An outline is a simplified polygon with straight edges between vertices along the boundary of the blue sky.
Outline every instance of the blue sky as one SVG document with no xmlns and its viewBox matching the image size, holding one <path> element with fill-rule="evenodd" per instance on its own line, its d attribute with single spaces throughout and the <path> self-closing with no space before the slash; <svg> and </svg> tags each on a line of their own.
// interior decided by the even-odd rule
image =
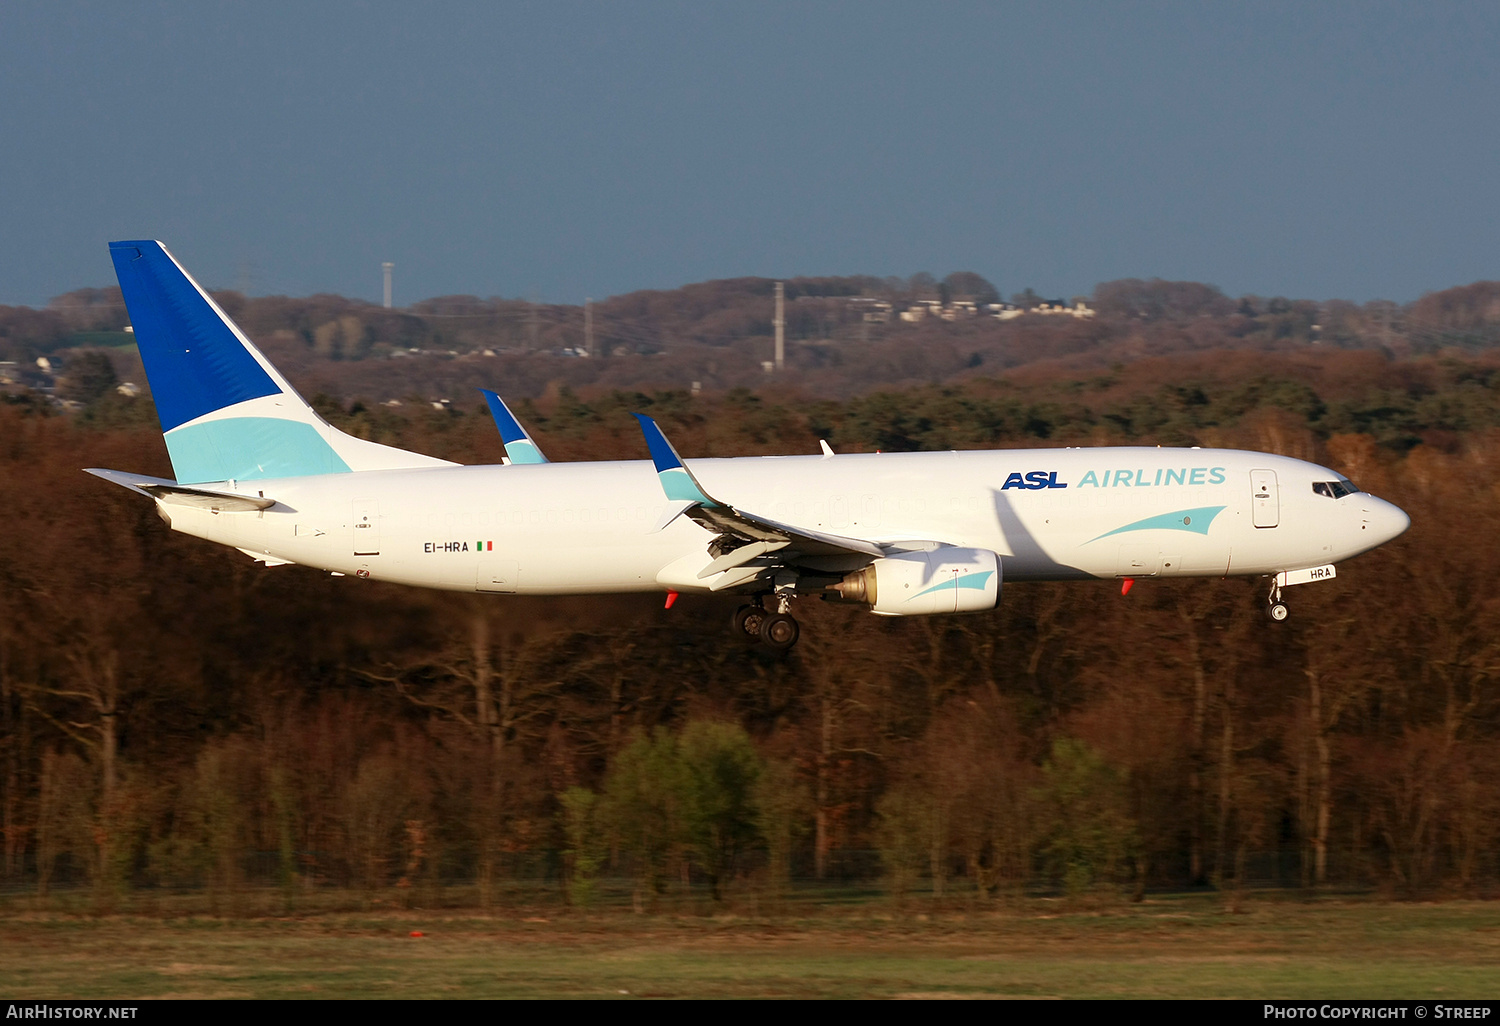
<svg viewBox="0 0 1500 1026">
<path fill-rule="evenodd" d="M 1159 277 L 1214 282 L 1228 293 L 1406 301 L 1432 289 L 1499 277 L 1500 7 L 1492 3 L 989 3 L 801 2 L 289 3 L 9 2 L 0 14 L 0 303 L 39 305 L 69 288 L 113 282 L 105 242 L 116 238 L 160 237 L 205 284 L 296 295 L 326 291 L 379 300 L 381 260 L 394 260 L 397 304 L 440 294 L 531 296 L 561 303 L 726 276 L 979 271 L 1008 293 L 1078 294 L 1115 277 Z"/>
</svg>

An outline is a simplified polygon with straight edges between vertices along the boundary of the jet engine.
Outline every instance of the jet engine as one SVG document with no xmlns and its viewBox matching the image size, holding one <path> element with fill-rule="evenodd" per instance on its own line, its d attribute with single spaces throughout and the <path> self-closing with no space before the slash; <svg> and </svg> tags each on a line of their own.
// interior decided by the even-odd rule
<svg viewBox="0 0 1500 1026">
<path fill-rule="evenodd" d="M 845 600 L 866 603 L 875 614 L 897 616 L 982 611 L 994 608 L 999 601 L 1002 573 L 997 554 L 990 550 L 953 547 L 939 547 L 931 550 L 906 552 L 878 559 L 862 570 L 849 574 L 829 589 Z"/>
</svg>

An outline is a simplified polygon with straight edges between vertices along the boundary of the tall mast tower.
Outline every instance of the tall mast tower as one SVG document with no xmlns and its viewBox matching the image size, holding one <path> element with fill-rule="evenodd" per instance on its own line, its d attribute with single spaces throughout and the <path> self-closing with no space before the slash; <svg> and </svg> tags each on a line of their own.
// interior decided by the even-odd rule
<svg viewBox="0 0 1500 1026">
<path fill-rule="evenodd" d="M 775 339 L 774 367 L 777 372 L 782 371 L 784 366 L 784 285 L 783 281 L 776 281 L 775 286 L 775 317 L 774 321 Z"/>
</svg>

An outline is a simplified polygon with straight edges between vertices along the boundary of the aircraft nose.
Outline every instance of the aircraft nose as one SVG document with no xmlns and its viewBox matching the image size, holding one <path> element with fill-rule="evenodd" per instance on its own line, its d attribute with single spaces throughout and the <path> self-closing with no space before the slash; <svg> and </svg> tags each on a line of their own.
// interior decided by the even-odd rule
<svg viewBox="0 0 1500 1026">
<path fill-rule="evenodd" d="M 1403 534 L 1411 525 L 1410 517 L 1400 508 L 1390 502 L 1368 495 L 1365 507 L 1365 518 L 1369 531 L 1378 538 L 1377 544 L 1382 544 Z"/>
</svg>

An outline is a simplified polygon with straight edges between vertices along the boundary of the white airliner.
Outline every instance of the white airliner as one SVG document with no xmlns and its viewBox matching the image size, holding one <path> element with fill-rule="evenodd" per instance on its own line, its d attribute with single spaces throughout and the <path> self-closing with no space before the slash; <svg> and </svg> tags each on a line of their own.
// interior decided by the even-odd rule
<svg viewBox="0 0 1500 1026">
<path fill-rule="evenodd" d="M 502 465 L 466 466 L 354 438 L 323 421 L 158 241 L 130 241 L 109 244 L 177 480 L 95 469 L 88 472 L 151 497 L 170 528 L 239 549 L 265 565 L 304 564 L 342 575 L 467 592 L 532 595 L 624 592 L 731 593 L 749 597 L 734 618 L 736 631 L 779 649 L 795 644 L 800 628 L 789 612 L 795 600 L 815 595 L 863 603 L 876 613 L 895 616 L 981 611 L 997 605 L 1003 578 L 1015 581 L 1266 575 L 1270 616 L 1284 620 L 1283 587 L 1334 578 L 1334 564 L 1379 546 L 1408 529 L 1408 515 L 1322 466 L 1261 452 L 1147 447 L 836 454 L 823 442 L 821 455 L 681 460 L 652 419 L 638 414 L 651 461 L 551 463 L 494 393 L 486 392 L 508 454 Z"/>
</svg>

